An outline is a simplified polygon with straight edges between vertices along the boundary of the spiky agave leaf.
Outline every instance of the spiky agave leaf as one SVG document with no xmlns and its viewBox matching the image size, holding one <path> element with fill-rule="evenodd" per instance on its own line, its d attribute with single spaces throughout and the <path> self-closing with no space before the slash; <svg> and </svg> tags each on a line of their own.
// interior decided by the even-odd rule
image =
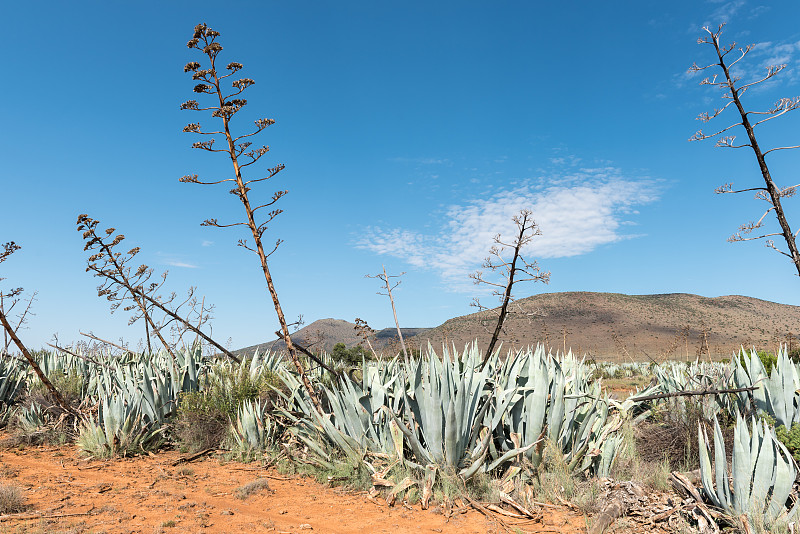
<svg viewBox="0 0 800 534">
<path fill-rule="evenodd" d="M 728 484 L 729 477 L 725 453 L 725 447 L 718 421 L 714 421 L 715 463 L 711 464 L 708 449 L 710 445 L 704 429 L 700 426 L 699 433 L 701 479 L 704 491 L 714 505 L 728 514 L 737 517 L 745 513 L 750 520 L 769 525 L 782 517 L 791 519 L 797 512 L 797 503 L 790 511 L 785 508 L 792 490 L 792 486 L 797 474 L 792 458 L 788 451 L 776 438 L 773 432 L 764 421 L 751 420 L 751 432 L 748 432 L 746 422 L 740 417 L 734 429 L 734 445 L 732 463 L 732 491 Z"/>
</svg>

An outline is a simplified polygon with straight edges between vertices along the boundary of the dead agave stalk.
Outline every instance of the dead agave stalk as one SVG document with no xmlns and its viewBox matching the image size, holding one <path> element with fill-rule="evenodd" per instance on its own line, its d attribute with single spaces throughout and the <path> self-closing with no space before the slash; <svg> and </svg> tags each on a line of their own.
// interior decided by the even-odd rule
<svg viewBox="0 0 800 534">
<path fill-rule="evenodd" d="M 497 322 L 481 366 L 483 368 L 493 352 L 502 330 L 503 325 L 508 314 L 509 304 L 515 299 L 512 293 L 513 285 L 528 281 L 549 283 L 550 272 L 542 272 L 536 261 L 527 262 L 521 254 L 522 248 L 530 243 L 535 236 L 541 235 L 541 231 L 532 217 L 532 212 L 528 210 L 523 210 L 512 218 L 518 230 L 512 242 L 504 242 L 498 233 L 494 238 L 495 243 L 490 250 L 490 256 L 485 259 L 483 267 L 493 272 L 499 271 L 504 281 L 496 282 L 485 279 L 482 271 L 478 271 L 470 275 L 475 284 L 485 284 L 495 288 L 491 294 L 500 297 L 501 305 L 499 309 Z M 513 252 L 511 261 L 504 260 L 501 253 L 510 248 Z M 477 297 L 472 303 L 481 310 L 488 309 L 481 305 Z"/>
<path fill-rule="evenodd" d="M 381 281 L 386 293 L 381 292 L 377 292 L 378 295 L 388 296 L 390 301 L 398 336 L 405 359 L 406 365 L 410 361 L 409 356 L 397 316 L 392 290 L 401 285 L 399 280 L 392 285 L 391 278 L 399 278 L 405 274 L 405 271 L 399 275 L 388 275 L 384 266 L 382 266 L 383 272 L 376 275 L 366 275 L 367 278 L 374 278 Z"/>
<path fill-rule="evenodd" d="M 717 80 L 717 75 L 705 78 L 700 84 L 720 88 L 727 103 L 718 109 L 700 114 L 696 119 L 706 123 L 717 117 L 732 105 L 738 114 L 738 121 L 709 135 L 699 130 L 689 141 L 703 140 L 716 137 L 716 146 L 724 148 L 751 148 L 758 165 L 764 183 L 764 187 L 754 187 L 734 190 L 732 184 L 728 183 L 716 189 L 719 194 L 755 192 L 755 198 L 764 201 L 768 207 L 757 221 L 751 221 L 740 226 L 738 231 L 727 240 L 733 242 L 765 239 L 766 246 L 789 258 L 800 276 L 800 252 L 796 243 L 797 231 L 793 231 L 787 219 L 781 199 L 795 196 L 800 184 L 780 187 L 776 184 L 767 165 L 766 156 L 774 152 L 800 148 L 800 144 L 773 147 L 765 150 L 758 142 L 755 133 L 756 127 L 790 112 L 800 108 L 800 96 L 792 98 L 781 98 L 769 109 L 761 111 L 746 110 L 742 102 L 742 96 L 749 89 L 769 81 L 785 68 L 785 64 L 768 66 L 762 77 L 746 83 L 739 83 L 740 77 L 732 72 L 732 68 L 752 50 L 753 45 L 737 48 L 736 41 L 724 46 L 719 39 L 725 24 L 720 24 L 715 32 L 707 27 L 702 28 L 708 36 L 698 39 L 698 43 L 712 45 L 717 60 L 705 66 L 692 65 L 689 72 L 698 72 L 717 67 L 721 69 L 724 78 Z M 780 230 L 764 231 L 765 218 L 773 211 Z M 747 136 L 747 142 L 737 143 L 735 135 L 730 135 L 731 130 L 741 125 Z M 786 252 L 774 244 L 773 237 L 782 237 L 786 244 Z M 738 57 L 730 61 L 728 54 L 738 51 Z"/>
<path fill-rule="evenodd" d="M 26 347 L 17 335 L 16 330 L 11 324 L 2 309 L 0 309 L 0 322 L 4 328 L 4 332 L 8 335 L 34 370 L 37 376 L 47 389 L 53 399 L 65 412 L 80 416 L 80 415 L 69 407 L 60 393 L 48 378 L 42 371 L 38 364 Z M 14 241 L 3 244 L 3 248 L 0 252 L 0 263 L 4 262 L 9 256 L 21 248 Z M 22 293 L 23 289 L 21 287 L 10 290 L 8 293 L 0 293 L 5 298 L 12 299 Z"/>
<path fill-rule="evenodd" d="M 154 270 L 145 265 L 140 265 L 135 272 L 127 265 L 140 250 L 137 246 L 124 254 L 114 250 L 125 238 L 121 233 L 114 236 L 115 228 L 109 228 L 99 234 L 97 228 L 99 221 L 91 218 L 85 214 L 80 214 L 77 220 L 77 230 L 82 232 L 83 238 L 86 242 L 84 250 L 95 251 L 88 259 L 87 271 L 104 280 L 98 288 L 98 296 L 104 297 L 111 302 L 112 313 L 127 300 L 134 304 L 124 306 L 124 310 L 135 312 L 130 320 L 129 325 L 143 317 L 148 327 L 147 334 L 153 332 L 175 362 L 177 358 L 171 346 L 164 338 L 161 332 L 167 324 L 176 323 L 199 336 L 238 364 L 240 360 L 194 325 L 189 320 L 178 313 L 188 299 L 174 308 L 170 307 L 175 298 L 174 292 L 168 299 L 161 298 L 158 293 L 166 278 L 166 272 L 161 277 L 161 282 L 149 282 Z M 158 310 L 166 316 L 166 321 L 162 324 L 154 320 L 153 310 Z M 194 292 L 190 289 L 190 298 Z"/>
<path fill-rule="evenodd" d="M 255 121 L 255 128 L 248 133 L 236 136 L 231 133 L 230 123 L 236 113 L 246 105 L 248 101 L 238 97 L 242 92 L 255 83 L 252 79 L 244 78 L 233 80 L 231 93 L 226 93 L 222 87 L 223 82 L 243 68 L 243 64 L 232 62 L 226 66 L 227 73 L 221 74 L 216 67 L 217 56 L 224 49 L 216 40 L 220 33 L 211 29 L 205 24 L 197 24 L 192 38 L 187 44 L 188 48 L 198 50 L 207 56 L 209 63 L 207 68 L 201 68 L 200 63 L 192 61 L 186 64 L 184 71 L 192 73 L 192 79 L 198 82 L 194 88 L 194 92 L 211 96 L 215 102 L 207 107 L 200 107 L 197 101 L 190 100 L 181 104 L 181 109 L 197 111 L 211 111 L 214 117 L 222 120 L 222 129 L 215 131 L 203 131 L 199 123 L 191 123 L 184 128 L 184 132 L 208 136 L 208 140 L 194 143 L 193 148 L 214 152 L 223 152 L 230 158 L 234 172 L 233 177 L 211 182 L 201 182 L 196 174 L 184 176 L 180 181 L 208 185 L 232 182 L 233 188 L 229 191 L 241 201 L 247 221 L 221 224 L 215 219 L 207 219 L 202 225 L 221 228 L 246 225 L 253 237 L 254 247 L 249 246 L 245 240 L 239 240 L 238 245 L 257 254 L 280 325 L 285 344 L 302 382 L 315 408 L 322 414 L 322 406 L 306 374 L 290 336 L 289 327 L 282 309 L 268 264 L 268 258 L 283 241 L 277 240 L 270 252 L 265 252 L 262 237 L 268 225 L 283 210 L 271 209 L 262 222 L 255 221 L 260 209 L 271 208 L 287 191 L 276 191 L 267 202 L 254 207 L 249 196 L 252 184 L 269 180 L 285 167 L 281 164 L 267 170 L 266 175 L 245 181 L 241 172 L 244 168 L 254 164 L 270 149 L 266 146 L 250 149 L 251 143 L 248 138 L 255 136 L 274 123 L 273 119 L 262 118 Z M 223 140 L 226 148 L 214 148 L 216 136 Z"/>
</svg>

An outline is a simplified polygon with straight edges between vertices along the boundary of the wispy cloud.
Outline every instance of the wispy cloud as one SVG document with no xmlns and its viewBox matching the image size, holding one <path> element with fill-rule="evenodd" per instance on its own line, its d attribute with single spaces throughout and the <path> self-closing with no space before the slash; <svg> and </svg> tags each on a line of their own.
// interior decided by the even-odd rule
<svg viewBox="0 0 800 534">
<path fill-rule="evenodd" d="M 709 16 L 709 22 L 703 25 L 710 25 L 715 29 L 720 24 L 729 22 L 746 3 L 746 0 L 730 0 L 732 1 L 718 2 L 711 2 L 719 5 Z"/>
<path fill-rule="evenodd" d="M 470 291 L 471 285 L 467 275 L 479 268 L 497 233 L 509 237 L 516 230 L 510 218 L 522 209 L 531 209 L 542 233 L 531 245 L 526 254 L 536 258 L 552 258 L 569 257 L 588 253 L 603 245 L 634 237 L 621 231 L 627 222 L 626 217 L 636 213 L 635 207 L 654 201 L 659 195 L 653 180 L 633 180 L 625 178 L 616 167 L 585 168 L 571 174 L 551 177 L 547 182 L 527 183 L 511 189 L 499 190 L 487 196 L 449 207 L 437 233 L 425 234 L 401 228 L 368 227 L 357 244 L 361 248 L 399 258 L 417 267 L 436 271 L 450 288 L 459 291 Z"/>
<path fill-rule="evenodd" d="M 201 246 L 206 247 L 208 247 L 213 246 L 214 242 L 209 240 L 204 240 L 203 242 L 202 240 Z"/>
<path fill-rule="evenodd" d="M 166 260 L 164 263 L 167 265 L 175 267 L 184 268 L 189 268 L 194 269 L 199 267 L 196 265 L 184 262 L 172 260 Z"/>
<path fill-rule="evenodd" d="M 784 85 L 800 81 L 800 45 L 800 41 L 795 42 L 782 42 L 778 43 L 768 42 L 763 42 L 753 45 L 750 54 L 752 60 L 756 62 L 757 68 L 748 75 L 756 79 L 764 75 L 768 67 L 776 65 L 786 65 L 785 69 L 775 78 L 753 88 L 763 90 L 778 84 Z"/>
<path fill-rule="evenodd" d="M 389 159 L 389 161 L 400 163 L 408 164 L 425 165 L 445 165 L 451 163 L 449 159 L 445 158 L 419 157 L 414 158 L 406 157 L 394 157 Z"/>
</svg>

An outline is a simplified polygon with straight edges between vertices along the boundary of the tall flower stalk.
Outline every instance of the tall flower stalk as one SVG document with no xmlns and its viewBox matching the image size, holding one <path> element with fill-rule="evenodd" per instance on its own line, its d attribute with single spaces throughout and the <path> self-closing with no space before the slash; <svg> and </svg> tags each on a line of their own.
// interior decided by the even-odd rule
<svg viewBox="0 0 800 534">
<path fill-rule="evenodd" d="M 276 122 L 272 119 L 264 118 L 254 120 L 255 128 L 249 132 L 235 136 L 231 132 L 230 124 L 233 118 L 248 102 L 239 96 L 256 82 L 248 78 L 232 79 L 230 94 L 223 90 L 223 84 L 244 67 L 241 63 L 232 62 L 227 64 L 225 73 L 218 72 L 216 62 L 223 47 L 216 41 L 220 34 L 204 24 L 197 24 L 192 38 L 187 44 L 188 48 L 198 50 L 206 56 L 209 62 L 207 68 L 202 68 L 201 64 L 193 61 L 186 64 L 184 71 L 192 73 L 192 79 L 198 82 L 193 89 L 195 93 L 209 95 L 215 101 L 211 106 L 201 107 L 194 99 L 181 104 L 181 109 L 196 111 L 211 111 L 212 116 L 222 121 L 221 129 L 214 131 L 203 131 L 199 123 L 189 123 L 183 131 L 206 136 L 207 140 L 195 142 L 193 148 L 214 152 L 226 152 L 233 166 L 233 177 L 211 182 L 199 181 L 197 174 L 184 176 L 180 181 L 208 185 L 232 182 L 230 193 L 238 197 L 244 207 L 246 221 L 222 224 L 215 219 L 207 219 L 201 224 L 221 228 L 245 225 L 250 231 L 254 244 L 250 246 L 246 240 L 239 239 L 238 245 L 257 254 L 281 328 L 281 332 L 289 354 L 316 409 L 321 413 L 322 407 L 299 359 L 289 333 L 289 327 L 282 309 L 267 260 L 282 242 L 279 238 L 269 252 L 265 251 L 262 238 L 270 222 L 283 211 L 272 206 L 289 191 L 284 190 L 273 193 L 269 200 L 255 207 L 249 196 L 252 184 L 269 180 L 285 167 L 281 164 L 267 169 L 265 174 L 256 178 L 245 180 L 242 173 L 243 169 L 254 164 L 270 150 L 267 146 L 252 148 L 251 138 Z M 217 139 L 224 141 L 225 148 L 213 148 Z M 265 215 L 258 220 L 264 209 L 268 209 Z"/>
</svg>

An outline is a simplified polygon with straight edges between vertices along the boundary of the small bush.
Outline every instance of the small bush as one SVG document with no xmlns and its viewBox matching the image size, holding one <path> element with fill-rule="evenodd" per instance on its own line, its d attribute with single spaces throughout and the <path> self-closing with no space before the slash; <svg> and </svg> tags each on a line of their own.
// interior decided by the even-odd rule
<svg viewBox="0 0 800 534">
<path fill-rule="evenodd" d="M 259 478 L 236 489 L 234 493 L 235 497 L 241 500 L 244 500 L 254 494 L 265 490 L 270 491 L 270 487 L 267 478 Z"/>
<path fill-rule="evenodd" d="M 777 356 L 773 353 L 762 350 L 758 350 L 757 353 L 765 369 L 768 376 L 770 375 L 773 368 L 777 362 Z M 740 356 L 740 363 L 744 366 L 746 365 L 745 360 L 745 353 L 741 351 Z"/>
<path fill-rule="evenodd" d="M 268 371 L 252 377 L 249 371 L 249 365 L 246 361 L 239 365 L 216 365 L 205 377 L 198 392 L 189 392 L 181 394 L 173 429 L 182 450 L 190 452 L 219 447 L 227 435 L 229 423 L 236 419 L 238 408 L 246 401 L 257 401 L 269 411 L 280 396 L 276 391 L 285 390 L 285 386 L 276 374 Z"/>
<path fill-rule="evenodd" d="M 195 452 L 219 446 L 226 435 L 229 415 L 211 396 L 204 392 L 189 392 L 181 394 L 176 418 L 173 427 L 174 433 L 180 444 L 180 448 L 186 452 Z"/>
<path fill-rule="evenodd" d="M 27 507 L 26 500 L 22 491 L 19 487 L 5 484 L 0 484 L 0 514 L 16 513 L 25 511 Z"/>
<path fill-rule="evenodd" d="M 788 431 L 785 425 L 781 425 L 775 428 L 776 435 L 777 439 L 785 445 L 796 461 L 800 462 L 800 423 L 794 423 Z"/>
<path fill-rule="evenodd" d="M 360 366 L 363 361 L 368 361 L 372 358 L 372 354 L 361 346 L 357 345 L 349 348 L 348 349 L 344 343 L 338 343 L 334 346 L 330 355 L 333 360 L 337 362 L 342 362 L 348 365 L 356 366 Z"/>
<path fill-rule="evenodd" d="M 535 479 L 531 481 L 531 492 L 520 492 L 524 497 L 525 504 L 530 505 L 529 498 L 540 501 L 559 503 L 558 498 L 574 503 L 583 513 L 590 514 L 596 512 L 600 490 L 596 480 L 586 480 L 579 474 L 570 472 L 568 467 L 563 458 L 563 454 L 558 446 L 548 440 L 543 450 L 542 462 L 537 471 Z"/>
</svg>

